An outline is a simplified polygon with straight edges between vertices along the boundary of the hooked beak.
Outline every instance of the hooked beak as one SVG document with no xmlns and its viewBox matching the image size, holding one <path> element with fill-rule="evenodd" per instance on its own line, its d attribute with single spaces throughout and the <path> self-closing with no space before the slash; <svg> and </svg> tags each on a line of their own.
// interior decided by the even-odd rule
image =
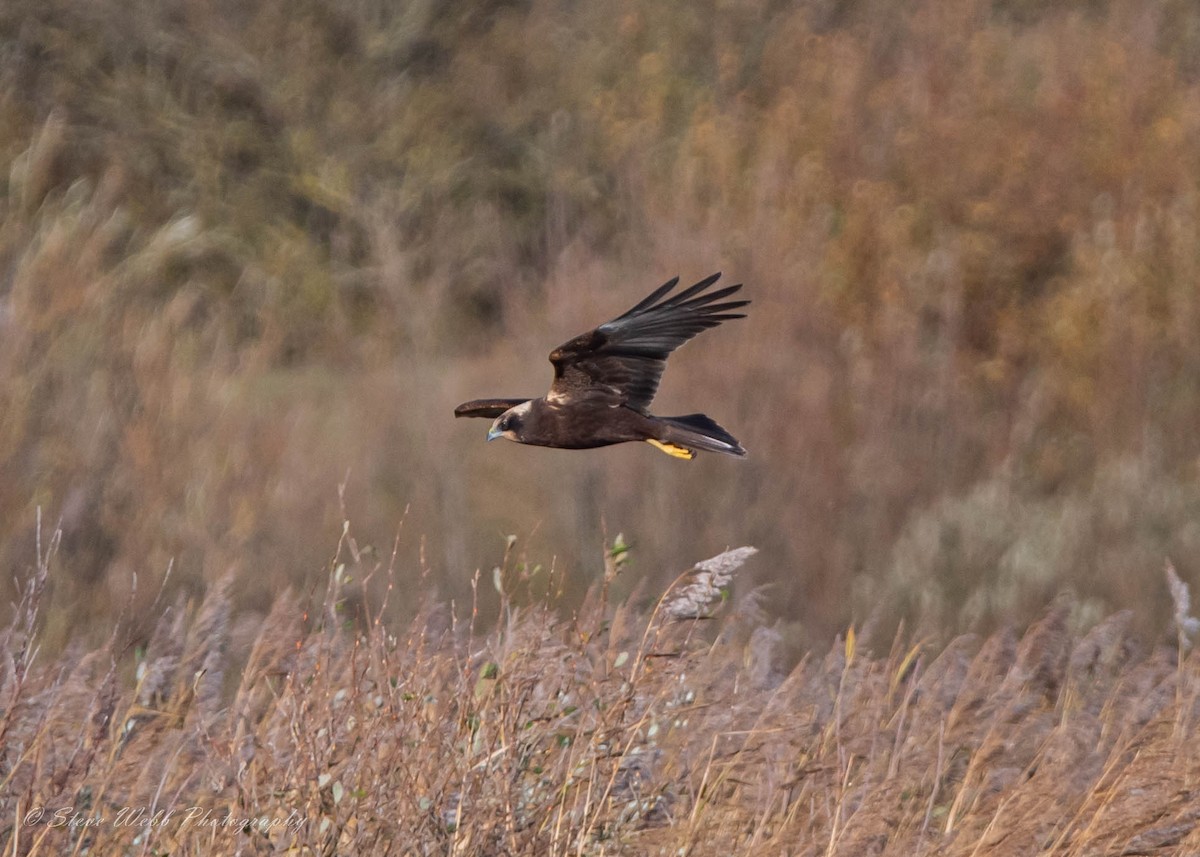
<svg viewBox="0 0 1200 857">
<path fill-rule="evenodd" d="M 489 430 L 487 437 L 487 441 L 492 441 L 503 436 L 503 432 L 493 425 Z"/>
</svg>

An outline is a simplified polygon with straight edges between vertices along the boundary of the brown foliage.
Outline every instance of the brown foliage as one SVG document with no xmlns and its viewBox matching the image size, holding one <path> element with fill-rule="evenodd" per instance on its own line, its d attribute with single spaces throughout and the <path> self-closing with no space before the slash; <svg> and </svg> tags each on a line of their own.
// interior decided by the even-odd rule
<svg viewBox="0 0 1200 857">
<path fill-rule="evenodd" d="M 192 594 L 232 571 L 232 600 L 269 611 L 275 592 L 308 576 L 348 513 L 376 545 L 390 543 L 398 520 L 424 535 L 435 581 L 454 598 L 468 596 L 470 570 L 492 564 L 498 534 L 535 534 L 531 552 L 568 568 L 575 598 L 604 527 L 631 535 L 648 570 L 747 541 L 760 546 L 778 598 L 819 639 L 877 607 L 940 627 L 1031 616 L 1060 587 L 1075 588 L 1094 616 L 1136 605 L 1135 625 L 1154 629 L 1166 605 L 1144 583 L 1168 552 L 1195 574 L 1200 405 L 1199 10 L 1185 0 L 744 2 L 443 3 L 10 0 L 0 15 L 0 447 L 0 565 L 25 562 L 36 508 L 63 523 L 64 543 L 49 645 L 62 645 L 73 622 L 133 610 L 144 638 L 154 629 L 153 592 L 173 561 L 171 585 Z M 748 284 L 752 316 L 673 359 L 658 407 L 665 413 L 706 409 L 747 443 L 749 461 L 677 464 L 637 448 L 573 455 L 487 447 L 448 414 L 463 397 L 543 391 L 548 349 L 629 305 L 665 277 L 720 269 Z"/>
</svg>

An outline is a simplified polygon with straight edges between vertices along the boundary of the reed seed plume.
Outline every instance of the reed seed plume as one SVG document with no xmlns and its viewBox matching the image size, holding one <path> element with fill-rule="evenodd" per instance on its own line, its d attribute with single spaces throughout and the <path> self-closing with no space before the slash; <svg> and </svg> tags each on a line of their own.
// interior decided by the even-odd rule
<svg viewBox="0 0 1200 857">
<path fill-rule="evenodd" d="M 1191 604 L 1190 587 L 1180 579 L 1171 560 L 1167 559 L 1165 563 L 1165 572 L 1167 579 L 1169 592 L 1173 603 L 1173 618 L 1181 643 L 1186 642 L 1190 645 L 1190 641 L 1200 632 L 1200 619 L 1191 615 Z"/>
<path fill-rule="evenodd" d="M 757 549 L 749 546 L 743 546 L 722 553 L 709 559 L 696 563 L 694 567 L 683 574 L 669 592 L 663 606 L 664 613 L 673 620 L 706 618 L 710 616 L 713 603 L 723 597 L 724 592 L 732 582 L 734 574 Z"/>
</svg>

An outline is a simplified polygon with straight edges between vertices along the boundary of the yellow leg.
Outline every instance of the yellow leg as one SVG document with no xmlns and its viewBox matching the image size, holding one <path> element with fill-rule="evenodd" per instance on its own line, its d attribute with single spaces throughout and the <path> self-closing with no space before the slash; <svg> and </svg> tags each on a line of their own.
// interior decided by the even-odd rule
<svg viewBox="0 0 1200 857">
<path fill-rule="evenodd" d="M 662 442 L 655 439 L 647 439 L 646 442 L 665 453 L 674 457 L 689 460 L 695 457 L 695 452 L 684 447 L 668 442 Z"/>
</svg>

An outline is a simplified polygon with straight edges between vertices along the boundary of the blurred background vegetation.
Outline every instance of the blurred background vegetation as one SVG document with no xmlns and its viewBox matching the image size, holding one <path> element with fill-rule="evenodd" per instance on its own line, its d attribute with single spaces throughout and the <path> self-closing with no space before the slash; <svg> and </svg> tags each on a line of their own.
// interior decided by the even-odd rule
<svg viewBox="0 0 1200 857">
<path fill-rule="evenodd" d="M 1023 618 L 1064 586 L 1097 614 L 1130 605 L 1155 625 L 1168 606 L 1159 584 L 1164 554 L 1194 581 L 1200 563 L 1200 9 L 1190 0 L 699 0 L 409 0 L 6 0 L 0 15 L 0 565 L 11 572 L 33 564 L 35 509 L 64 528 L 51 641 L 73 626 L 103 629 L 120 610 L 148 623 L 160 581 L 187 592 L 232 570 L 245 608 L 261 611 L 280 588 L 322 578 L 345 519 L 385 560 L 399 532 L 400 610 L 421 585 L 469 600 L 473 571 L 498 564 L 513 533 L 523 562 L 553 570 L 571 595 L 596 580 L 603 542 L 621 532 L 633 546 L 630 578 L 664 578 L 730 545 L 753 544 L 776 610 L 807 638 L 876 612 L 938 628 Z M 744 463 L 712 455 L 682 464 L 639 444 L 582 454 L 483 443 L 484 422 L 452 420 L 456 402 L 482 395 L 541 395 L 550 381 L 549 348 L 623 310 L 674 273 L 694 280 L 716 269 L 746 284 L 752 312 L 674 357 L 656 411 L 708 411 L 751 450 Z"/>
</svg>

